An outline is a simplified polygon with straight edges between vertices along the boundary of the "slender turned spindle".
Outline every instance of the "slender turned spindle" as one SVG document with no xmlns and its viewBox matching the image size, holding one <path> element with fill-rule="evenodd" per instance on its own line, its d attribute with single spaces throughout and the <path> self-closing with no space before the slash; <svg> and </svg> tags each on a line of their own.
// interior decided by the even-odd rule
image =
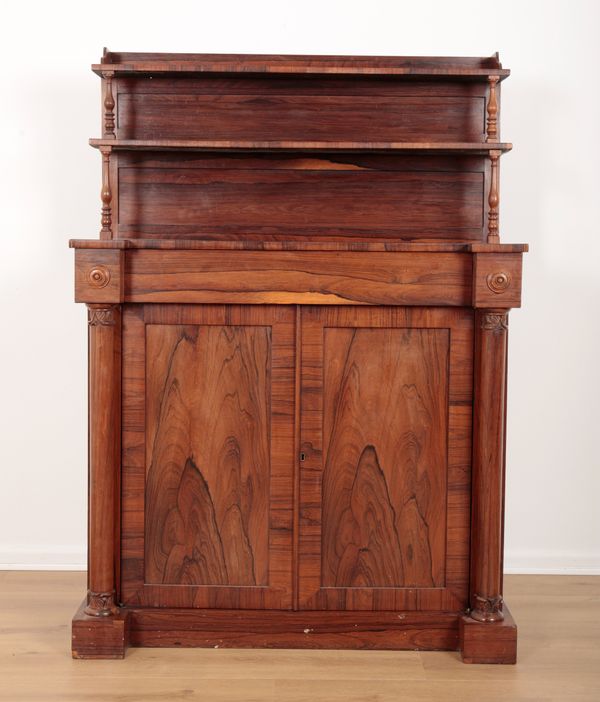
<svg viewBox="0 0 600 702">
<path fill-rule="evenodd" d="M 488 226 L 487 243 L 499 243 L 499 199 L 498 176 L 498 165 L 501 152 L 497 150 L 492 150 L 489 154 L 491 162 L 491 169 L 490 188 L 488 200 L 489 207 L 488 214 Z"/>
<path fill-rule="evenodd" d="M 498 133 L 497 116 L 498 112 L 497 91 L 498 76 L 489 76 L 488 80 L 489 84 L 489 95 L 487 107 L 487 129 L 486 142 L 498 142 Z"/>
<path fill-rule="evenodd" d="M 103 134 L 104 138 L 115 138 L 115 116 L 114 114 L 115 102 L 112 89 L 112 82 L 114 75 L 113 71 L 102 72 L 104 80 L 105 91 L 104 98 L 104 113 Z"/>
<path fill-rule="evenodd" d="M 119 305 L 88 304 L 89 352 L 89 533 L 88 600 L 85 613 L 92 616 L 109 616 L 117 611 L 115 599 L 115 526 L 117 517 L 116 502 L 120 456 L 120 387 L 121 365 L 121 315 Z"/>
<path fill-rule="evenodd" d="M 102 158 L 102 183 L 101 194 L 102 208 L 100 238 L 103 239 L 112 238 L 112 209 L 111 204 L 112 198 L 112 194 L 110 182 L 110 158 L 111 148 L 101 148 Z"/>
<path fill-rule="evenodd" d="M 475 334 L 475 394 L 473 440 L 471 590 L 471 618 L 483 622 L 497 622 L 503 620 L 502 605 L 502 541 L 504 450 L 504 417 L 508 313 L 507 309 L 484 309 L 477 311 Z"/>
</svg>

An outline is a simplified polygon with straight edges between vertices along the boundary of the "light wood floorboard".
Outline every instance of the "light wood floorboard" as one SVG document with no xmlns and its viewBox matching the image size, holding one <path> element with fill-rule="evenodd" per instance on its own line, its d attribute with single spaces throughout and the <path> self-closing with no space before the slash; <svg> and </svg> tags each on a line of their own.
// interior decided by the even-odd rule
<svg viewBox="0 0 600 702">
<path fill-rule="evenodd" d="M 440 652 L 424 653 L 410 652 L 198 649 L 129 649 L 125 661 L 73 661 L 70 656 L 70 620 L 84 593 L 85 574 L 69 572 L 0 572 L 0 701 L 5 702 L 45 701 L 120 702 L 190 701 L 217 702 L 438 702 L 600 702 L 600 577 L 542 576 L 507 576 L 504 594 L 519 627 L 519 663 L 515 666 L 464 666 L 458 653 Z"/>
</svg>

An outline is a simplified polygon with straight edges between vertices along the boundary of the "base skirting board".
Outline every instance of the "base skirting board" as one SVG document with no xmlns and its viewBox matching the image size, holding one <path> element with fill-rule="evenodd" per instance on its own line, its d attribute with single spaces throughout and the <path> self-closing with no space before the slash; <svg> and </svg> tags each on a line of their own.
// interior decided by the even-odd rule
<svg viewBox="0 0 600 702">
<path fill-rule="evenodd" d="M 514 551 L 506 553 L 504 570 L 506 574 L 540 574 L 573 575 L 600 575 L 600 553 L 537 551 Z M 0 570 L 80 571 L 87 570 L 87 559 L 84 552 L 68 550 L 44 550 L 40 547 L 34 550 L 0 549 Z"/>
</svg>

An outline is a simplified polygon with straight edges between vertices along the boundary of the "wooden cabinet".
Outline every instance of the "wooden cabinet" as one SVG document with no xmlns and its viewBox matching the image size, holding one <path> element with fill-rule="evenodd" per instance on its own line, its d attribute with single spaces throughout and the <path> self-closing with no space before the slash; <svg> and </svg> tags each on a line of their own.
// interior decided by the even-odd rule
<svg viewBox="0 0 600 702">
<path fill-rule="evenodd" d="M 499 82 L 508 75 L 496 57 L 467 59 L 106 54 L 93 68 L 102 78 L 102 138 L 90 140 L 102 155 L 100 239 L 75 240 L 75 297 L 88 305 L 90 414 L 88 593 L 73 621 L 73 656 L 80 658 L 123 657 L 127 646 L 241 646 L 460 650 L 468 662 L 515 662 L 517 629 L 502 598 L 502 569 L 507 322 L 509 308 L 520 306 L 523 245 L 499 243 L 499 156 L 512 147 L 498 139 Z"/>
</svg>

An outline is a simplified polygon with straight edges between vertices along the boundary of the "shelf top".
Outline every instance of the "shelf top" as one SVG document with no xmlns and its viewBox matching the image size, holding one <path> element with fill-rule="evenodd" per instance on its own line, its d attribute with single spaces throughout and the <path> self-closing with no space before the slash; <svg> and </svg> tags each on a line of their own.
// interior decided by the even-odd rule
<svg viewBox="0 0 600 702">
<path fill-rule="evenodd" d="M 109 147 L 116 150 L 177 151 L 183 150 L 198 151 L 278 151 L 343 152 L 365 151 L 372 152 L 418 152 L 443 153 L 486 154 L 492 151 L 506 152 L 512 150 L 512 144 L 504 142 L 360 142 L 338 141 L 262 141 L 240 140 L 182 140 L 172 139 L 150 140 L 130 140 L 93 138 L 88 141 L 93 148 Z"/>
<path fill-rule="evenodd" d="M 459 253 L 522 253 L 528 251 L 528 244 L 490 244 L 483 242 L 431 242 L 375 241 L 356 240 L 326 241 L 266 241 L 221 239 L 217 240 L 199 239 L 72 239 L 68 242 L 71 249 L 146 249 L 169 250 L 222 250 L 287 251 L 333 251 L 378 252 Z"/>
<path fill-rule="evenodd" d="M 353 56 L 231 54 L 154 53 L 116 52 L 105 50 L 100 63 L 92 65 L 92 70 L 100 76 L 104 70 L 122 74 L 183 73 L 264 73 L 287 74 L 324 74 L 343 75 L 390 76 L 452 77 L 475 80 L 497 75 L 501 80 L 510 74 L 509 69 L 503 69 L 497 53 L 488 57 L 429 57 Z"/>
</svg>

